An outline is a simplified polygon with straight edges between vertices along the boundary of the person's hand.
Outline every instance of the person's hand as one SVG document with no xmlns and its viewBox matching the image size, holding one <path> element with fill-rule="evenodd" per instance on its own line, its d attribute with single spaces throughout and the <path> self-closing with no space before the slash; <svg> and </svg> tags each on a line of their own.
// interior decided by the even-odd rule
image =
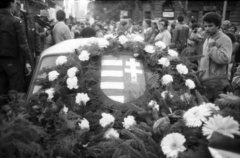
<svg viewBox="0 0 240 158">
<path fill-rule="evenodd" d="M 214 44 L 216 43 L 215 40 L 211 39 L 208 41 L 208 47 L 210 48 L 216 45 Z"/>
<path fill-rule="evenodd" d="M 29 76 L 31 74 L 32 70 L 31 65 L 28 63 L 26 63 L 26 66 L 27 72 L 26 76 Z"/>
</svg>

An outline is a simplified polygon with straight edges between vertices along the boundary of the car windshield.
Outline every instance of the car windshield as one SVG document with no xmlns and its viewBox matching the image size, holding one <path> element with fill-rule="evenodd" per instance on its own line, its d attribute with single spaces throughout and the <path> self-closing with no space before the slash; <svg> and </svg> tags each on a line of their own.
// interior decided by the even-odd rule
<svg viewBox="0 0 240 158">
<path fill-rule="evenodd" d="M 47 56 L 42 59 L 39 65 L 41 65 L 37 68 L 36 72 L 40 72 L 43 68 L 50 68 L 54 66 L 56 66 L 56 61 L 55 63 L 56 59 L 60 56 L 58 55 L 54 55 L 52 56 Z M 33 90 L 31 94 L 34 94 L 35 93 L 41 89 L 41 86 L 35 85 L 34 83 L 33 88 Z M 41 74 L 40 76 L 40 74 L 36 74 L 36 79 L 42 78 L 46 78 L 47 74 L 45 73 Z"/>
</svg>

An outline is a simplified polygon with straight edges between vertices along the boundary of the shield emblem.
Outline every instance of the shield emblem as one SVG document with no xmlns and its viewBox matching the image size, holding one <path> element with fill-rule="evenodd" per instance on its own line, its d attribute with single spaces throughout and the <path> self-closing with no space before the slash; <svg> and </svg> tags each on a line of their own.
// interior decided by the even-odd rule
<svg viewBox="0 0 240 158">
<path fill-rule="evenodd" d="M 144 73 L 143 66 L 140 60 L 138 60 L 131 56 L 127 55 L 116 56 L 108 55 L 103 55 L 102 57 L 101 70 L 101 82 L 100 86 L 104 94 L 109 98 L 113 100 L 118 102 L 123 103 L 129 102 L 137 99 L 144 94 L 144 93 L 146 89 L 145 77 Z"/>
</svg>

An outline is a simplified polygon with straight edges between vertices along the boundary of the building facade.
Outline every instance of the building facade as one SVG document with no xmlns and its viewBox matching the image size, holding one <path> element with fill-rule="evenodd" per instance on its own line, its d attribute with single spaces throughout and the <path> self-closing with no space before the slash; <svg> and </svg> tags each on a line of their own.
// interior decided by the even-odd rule
<svg viewBox="0 0 240 158">
<path fill-rule="evenodd" d="M 218 0 L 219 1 L 213 0 L 212 1 L 206 0 L 199 1 L 183 0 L 130 0 L 132 1 L 126 0 L 95 0 L 94 3 L 95 7 L 100 6 L 107 10 L 111 10 L 111 8 L 115 8 L 113 13 L 120 15 L 118 20 L 121 18 L 131 18 L 135 21 L 143 20 L 144 19 L 148 19 L 157 20 L 161 18 L 166 18 L 169 20 L 176 20 L 178 15 L 185 15 L 185 20 L 187 23 L 189 19 L 193 17 L 200 23 L 202 22 L 202 18 L 205 13 L 213 11 L 218 13 L 222 16 L 223 12 L 224 1 Z M 225 19 L 230 21 L 239 25 L 240 23 L 240 1 L 227 1 L 226 15 Z M 118 14 L 118 8 L 120 11 Z"/>
</svg>

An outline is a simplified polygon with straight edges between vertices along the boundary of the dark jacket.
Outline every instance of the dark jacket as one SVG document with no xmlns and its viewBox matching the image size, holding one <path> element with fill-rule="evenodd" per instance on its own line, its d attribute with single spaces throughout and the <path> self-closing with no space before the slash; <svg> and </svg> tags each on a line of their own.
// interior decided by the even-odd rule
<svg viewBox="0 0 240 158">
<path fill-rule="evenodd" d="M 7 9 L 0 9 L 0 57 L 4 57 L 19 58 L 23 56 L 26 60 L 28 62 L 30 58 L 30 53 L 29 48 L 27 42 L 26 36 L 24 33 L 24 31 L 21 23 L 22 23 L 21 19 L 18 18 L 13 16 Z"/>
</svg>

